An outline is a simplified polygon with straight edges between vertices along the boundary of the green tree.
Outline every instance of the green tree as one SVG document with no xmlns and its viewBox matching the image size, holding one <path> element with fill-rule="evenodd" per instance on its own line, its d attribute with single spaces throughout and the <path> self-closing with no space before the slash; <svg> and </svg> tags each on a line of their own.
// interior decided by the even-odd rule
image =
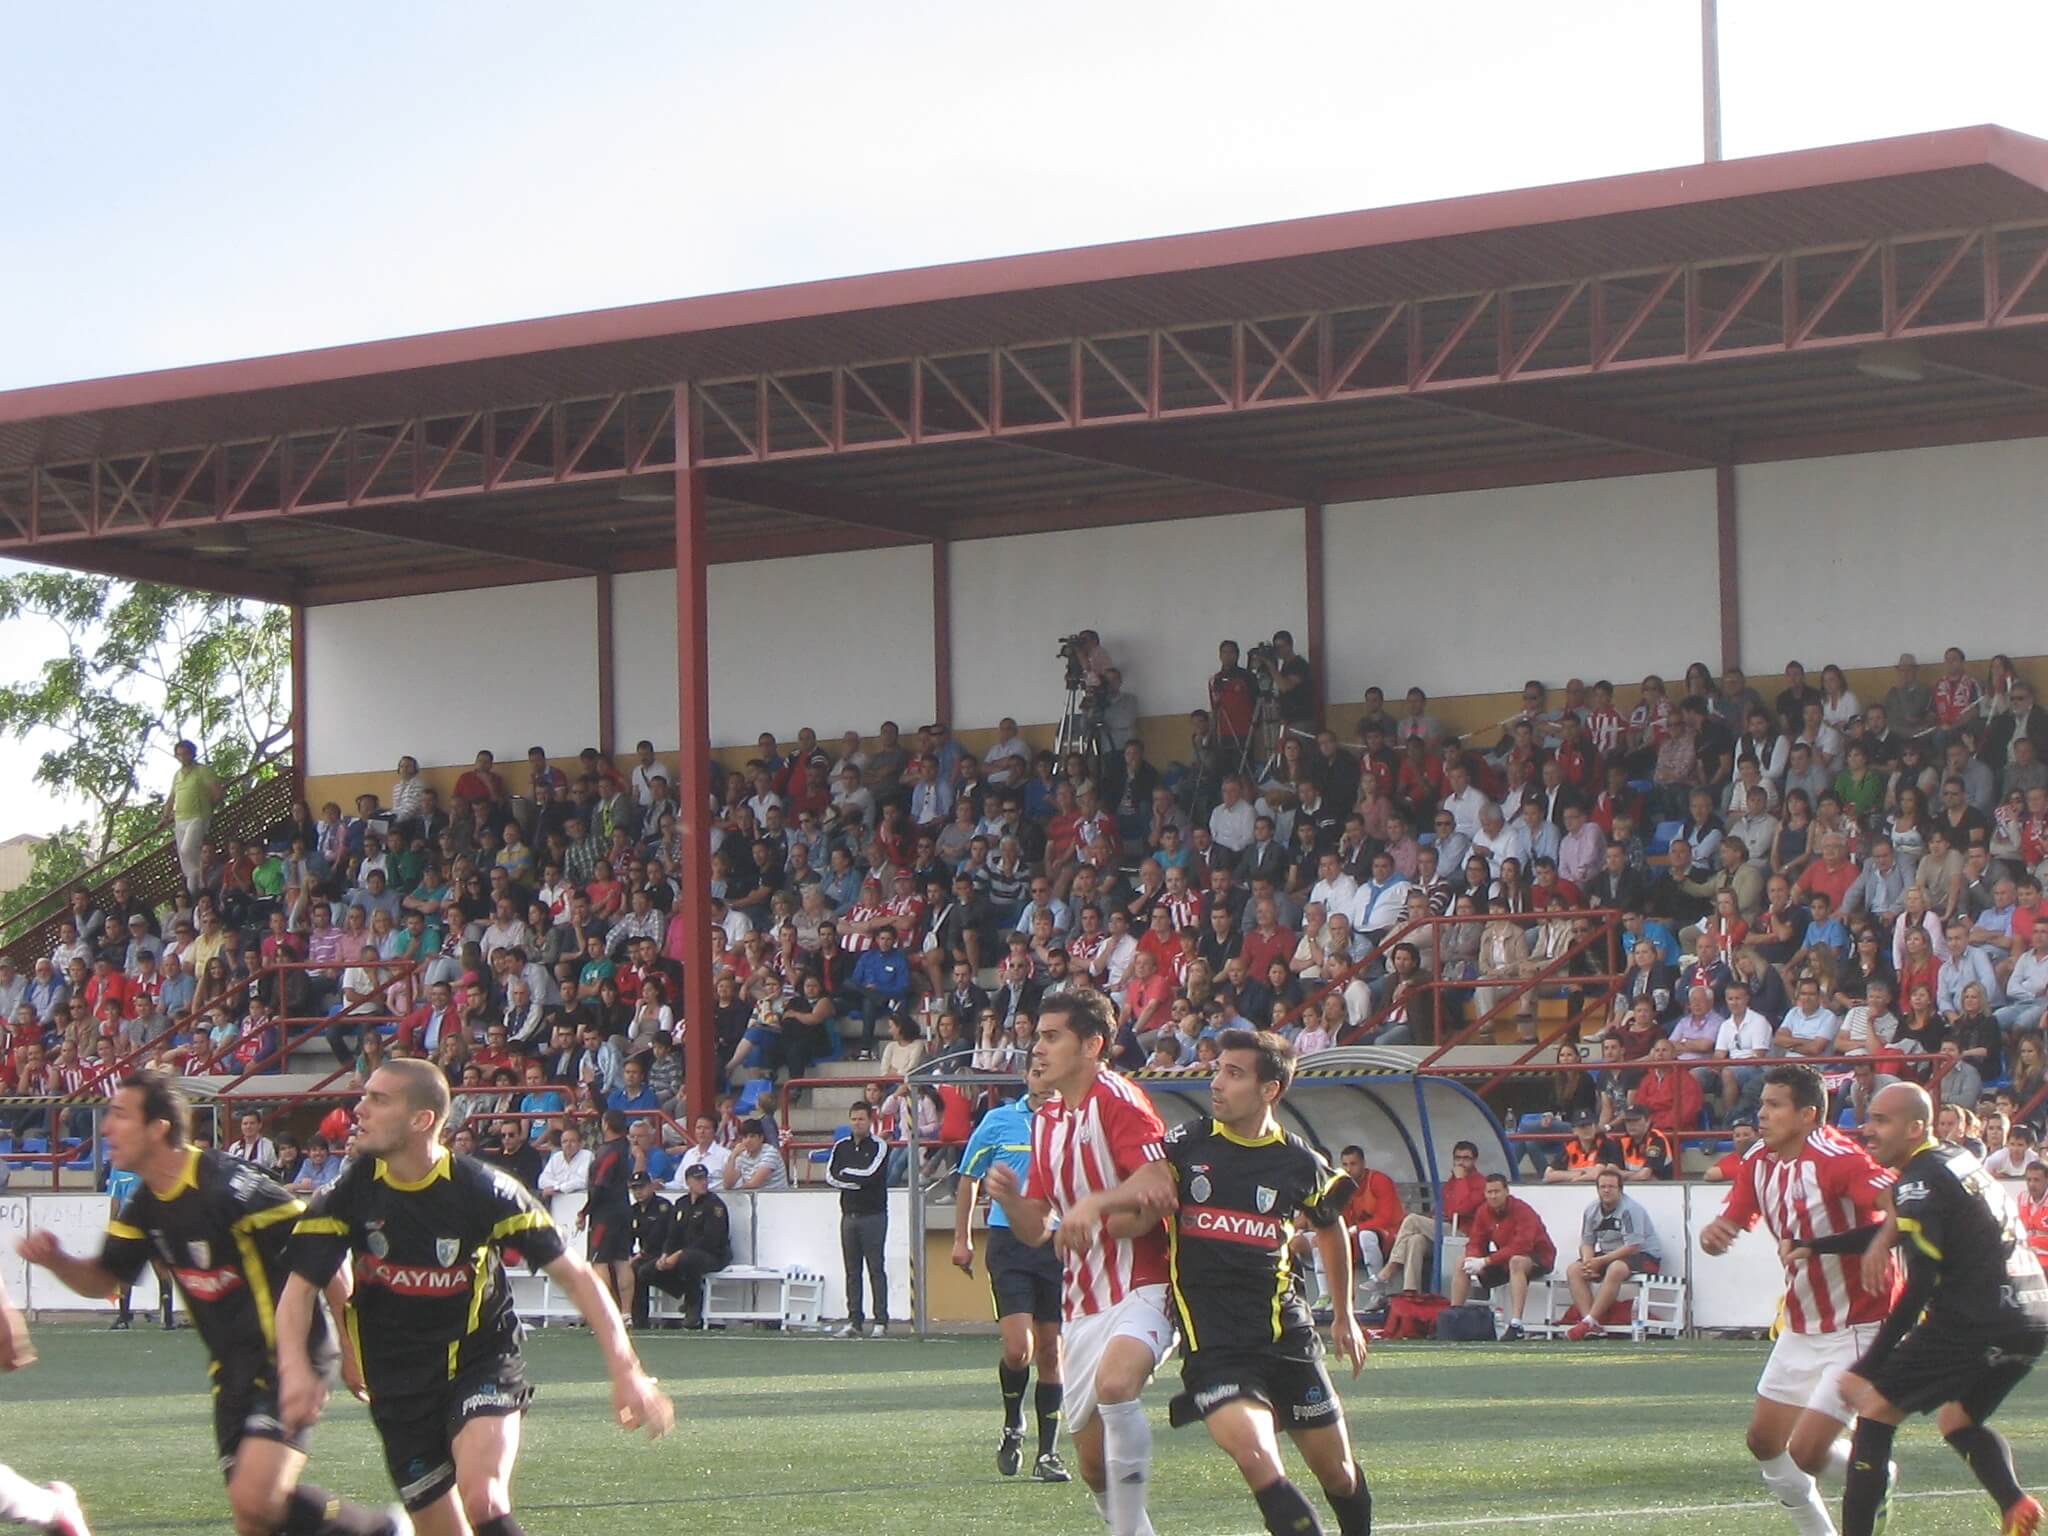
<svg viewBox="0 0 2048 1536">
<path fill-rule="evenodd" d="M 119 847 L 147 834 L 163 817 L 175 742 L 190 738 L 223 781 L 238 777 L 271 752 L 289 730 L 290 614 L 282 608 L 169 587 L 52 570 L 32 570 L 0 579 L 0 621 L 37 622 L 56 633 L 56 651 L 29 681 L 0 687 L 0 734 L 55 738 L 35 770 L 35 781 L 85 804 L 85 815 L 41 844 L 30 881 L 13 900 L 23 902 L 64 883 Z"/>
</svg>

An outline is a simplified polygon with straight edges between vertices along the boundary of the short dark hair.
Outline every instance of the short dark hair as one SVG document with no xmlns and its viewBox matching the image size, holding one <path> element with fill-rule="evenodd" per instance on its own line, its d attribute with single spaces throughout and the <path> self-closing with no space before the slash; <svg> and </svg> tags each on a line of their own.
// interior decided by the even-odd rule
<svg viewBox="0 0 2048 1536">
<path fill-rule="evenodd" d="M 1764 1086 L 1778 1086 L 1789 1090 L 1796 1108 L 1813 1109 L 1824 1116 L 1828 1101 L 1827 1091 L 1821 1074 L 1812 1068 L 1799 1065 L 1781 1065 L 1767 1070 L 1763 1079 Z"/>
<path fill-rule="evenodd" d="M 614 1109 L 608 1109 L 602 1114 L 601 1121 L 604 1131 L 614 1135 L 624 1135 L 628 1128 L 628 1119 L 624 1112 Z"/>
<path fill-rule="evenodd" d="M 1245 1051 L 1254 1053 L 1257 1059 L 1256 1078 L 1261 1083 L 1279 1083 L 1283 1097 L 1291 1086 L 1295 1070 L 1295 1054 L 1292 1046 L 1281 1036 L 1270 1031 L 1232 1029 L 1221 1032 L 1216 1038 L 1218 1052 Z"/>
<path fill-rule="evenodd" d="M 1468 1152 L 1476 1158 L 1479 1154 L 1479 1149 L 1476 1143 L 1469 1140 L 1460 1140 L 1453 1144 L 1452 1152 L 1453 1156 L 1463 1152 Z"/>
<path fill-rule="evenodd" d="M 1048 1017 L 1060 1015 L 1065 1017 L 1068 1028 L 1084 1040 L 1091 1037 L 1102 1040 L 1105 1057 L 1115 1038 L 1116 1024 L 1107 999 L 1095 992 L 1081 993 L 1067 992 L 1046 1000 L 1041 1005 L 1038 1021 L 1041 1028 Z"/>
<path fill-rule="evenodd" d="M 765 1137 L 766 1133 L 764 1122 L 758 1117 L 749 1117 L 740 1121 L 738 1128 L 741 1136 L 758 1135 Z"/>
<path fill-rule="evenodd" d="M 186 1144 L 190 1130 L 190 1106 L 169 1075 L 159 1071 L 144 1069 L 130 1073 L 121 1080 L 119 1087 L 137 1090 L 140 1096 L 140 1107 L 145 1123 L 163 1121 L 168 1125 L 166 1143 L 175 1149 Z"/>
<path fill-rule="evenodd" d="M 1505 1173 L 1492 1172 L 1485 1175 L 1484 1184 L 1489 1187 L 1497 1183 L 1506 1188 L 1510 1181 Z"/>
<path fill-rule="evenodd" d="M 1366 1155 L 1362 1146 L 1354 1143 L 1346 1145 L 1341 1149 L 1340 1157 L 1357 1156 L 1363 1161 Z"/>
</svg>

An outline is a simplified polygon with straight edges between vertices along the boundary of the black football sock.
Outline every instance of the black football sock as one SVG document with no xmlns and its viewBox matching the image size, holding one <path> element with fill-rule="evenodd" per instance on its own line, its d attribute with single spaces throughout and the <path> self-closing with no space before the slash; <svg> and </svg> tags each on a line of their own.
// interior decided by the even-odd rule
<svg viewBox="0 0 2048 1536">
<path fill-rule="evenodd" d="M 1325 1488 L 1324 1493 L 1337 1517 L 1340 1536 L 1371 1536 L 1372 1500 L 1370 1490 L 1361 1467 L 1354 1466 L 1354 1484 L 1350 1491 L 1342 1493 Z"/>
<path fill-rule="evenodd" d="M 1029 1379 L 1029 1367 L 1014 1367 L 1002 1362 L 999 1366 L 999 1380 L 1003 1407 L 1004 1429 L 1021 1432 L 1023 1417 L 1023 1398 Z"/>
<path fill-rule="evenodd" d="M 1889 1480 L 1889 1464 L 1896 1426 L 1865 1417 L 1858 1417 L 1853 1431 L 1849 1466 L 1843 1494 L 1841 1536 L 1872 1536 L 1875 1519 L 1884 1502 Z"/>
<path fill-rule="evenodd" d="M 281 1528 L 281 1536 L 390 1536 L 392 1525 L 388 1514 L 338 1499 L 317 1486 L 301 1483 L 287 1495 L 285 1520 Z"/>
<path fill-rule="evenodd" d="M 1311 1506 L 1291 1481 L 1283 1477 L 1255 1493 L 1255 1500 L 1264 1519 L 1267 1531 L 1274 1536 L 1323 1536 L 1323 1528 Z"/>
<path fill-rule="evenodd" d="M 1056 1448 L 1063 1405 L 1063 1385 L 1059 1383 L 1045 1383 L 1042 1378 L 1035 1389 L 1034 1404 L 1038 1428 L 1039 1455 L 1052 1454 Z"/>
<path fill-rule="evenodd" d="M 1972 1423 L 1945 1437 L 2003 1513 L 2025 1496 L 2017 1479 L 2010 1446 L 2001 1434 L 1987 1425 Z"/>
<path fill-rule="evenodd" d="M 513 1515 L 508 1514 L 477 1524 L 474 1529 L 474 1536 L 526 1536 L 524 1529 Z"/>
</svg>

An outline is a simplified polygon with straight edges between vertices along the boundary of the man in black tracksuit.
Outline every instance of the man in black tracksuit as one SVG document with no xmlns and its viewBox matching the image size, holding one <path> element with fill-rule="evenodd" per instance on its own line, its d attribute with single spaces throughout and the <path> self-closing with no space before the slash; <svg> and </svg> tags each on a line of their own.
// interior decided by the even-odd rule
<svg viewBox="0 0 2048 1536">
<path fill-rule="evenodd" d="M 703 1328 L 704 1276 L 726 1267 L 731 1261 L 729 1212 L 721 1198 L 709 1191 L 709 1168 L 698 1162 L 685 1169 L 685 1196 L 670 1207 L 664 1250 L 657 1259 L 641 1259 L 635 1266 L 641 1290 L 652 1285 L 683 1301 L 685 1328 Z"/>
<path fill-rule="evenodd" d="M 872 1134 L 870 1113 L 866 1104 L 856 1103 L 849 1112 L 850 1133 L 834 1142 L 826 1172 L 826 1182 L 841 1191 L 841 1234 L 849 1322 L 840 1330 L 843 1337 L 858 1337 L 866 1321 L 863 1293 L 863 1267 L 874 1304 L 874 1336 L 883 1335 L 888 1323 L 887 1287 L 883 1255 L 887 1226 L 887 1147 Z"/>
</svg>

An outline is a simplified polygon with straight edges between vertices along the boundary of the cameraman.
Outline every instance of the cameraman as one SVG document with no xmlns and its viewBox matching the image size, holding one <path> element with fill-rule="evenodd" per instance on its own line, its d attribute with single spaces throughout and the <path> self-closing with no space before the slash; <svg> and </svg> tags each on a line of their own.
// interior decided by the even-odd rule
<svg viewBox="0 0 2048 1536">
<path fill-rule="evenodd" d="M 1276 707 L 1279 719 L 1285 726 L 1303 726 L 1313 721 L 1317 712 L 1309 662 L 1295 651 L 1291 632 L 1281 629 L 1274 632 L 1268 659 L 1261 658 L 1259 665 L 1274 689 Z"/>
<path fill-rule="evenodd" d="M 1107 673 L 1114 669 L 1113 659 L 1102 645 L 1098 633 L 1091 629 L 1083 629 L 1076 632 L 1065 644 L 1071 646 L 1072 660 L 1078 665 L 1083 685 L 1092 692 L 1101 686 Z M 1067 654 L 1063 645 L 1062 654 Z"/>
<path fill-rule="evenodd" d="M 1113 665 L 1106 668 L 1101 675 L 1101 685 L 1097 700 L 1098 720 L 1107 736 L 1110 749 L 1119 754 L 1136 736 L 1139 716 L 1137 699 L 1123 690 L 1121 671 Z"/>
<path fill-rule="evenodd" d="M 1219 669 L 1208 681 L 1208 694 L 1215 734 L 1229 742 L 1242 743 L 1250 736 L 1255 696 L 1253 678 L 1240 664 L 1240 648 L 1234 640 L 1224 640 L 1218 645 Z"/>
</svg>

